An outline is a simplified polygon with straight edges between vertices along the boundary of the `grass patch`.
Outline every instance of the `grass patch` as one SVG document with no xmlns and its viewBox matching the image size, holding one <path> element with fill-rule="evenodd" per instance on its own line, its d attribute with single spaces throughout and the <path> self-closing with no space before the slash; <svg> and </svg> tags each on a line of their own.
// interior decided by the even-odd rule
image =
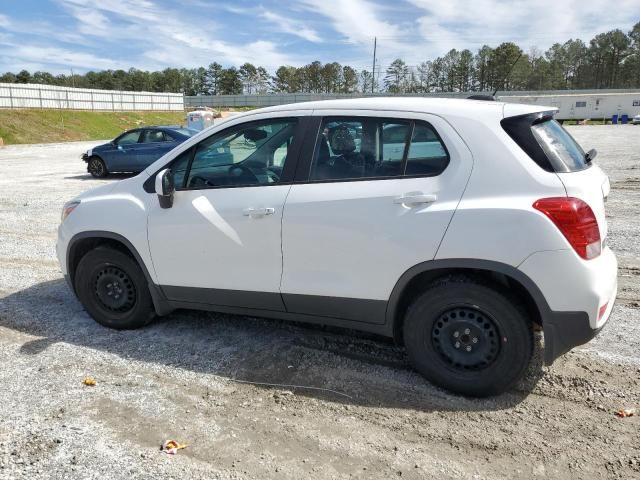
<svg viewBox="0 0 640 480">
<path fill-rule="evenodd" d="M 185 113 L 181 111 L 175 112 L 97 112 L 62 110 L 32 110 L 28 109 L 10 110 L 0 109 L 0 135 L 5 145 L 16 144 L 49 143 L 74 141 L 110 139 L 128 129 L 145 125 L 177 124 L 181 125 L 185 123 Z"/>
</svg>

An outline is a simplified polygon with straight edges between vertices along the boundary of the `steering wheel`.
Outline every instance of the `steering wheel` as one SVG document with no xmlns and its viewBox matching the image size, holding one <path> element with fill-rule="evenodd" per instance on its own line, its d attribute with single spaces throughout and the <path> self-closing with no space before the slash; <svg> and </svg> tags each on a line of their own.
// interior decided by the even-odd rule
<svg viewBox="0 0 640 480">
<path fill-rule="evenodd" d="M 192 176 L 190 180 L 189 181 L 189 186 L 192 187 L 213 186 L 207 179 L 201 176 Z"/>
<path fill-rule="evenodd" d="M 269 169 L 266 169 L 266 173 L 271 183 L 278 183 L 280 180 L 280 176 L 275 172 Z"/>
<path fill-rule="evenodd" d="M 233 178 L 243 177 L 244 176 L 248 177 L 251 181 L 251 183 L 259 183 L 259 179 L 253 172 L 251 169 L 243 165 L 238 164 L 236 165 L 232 165 L 228 170 L 229 175 Z"/>
</svg>

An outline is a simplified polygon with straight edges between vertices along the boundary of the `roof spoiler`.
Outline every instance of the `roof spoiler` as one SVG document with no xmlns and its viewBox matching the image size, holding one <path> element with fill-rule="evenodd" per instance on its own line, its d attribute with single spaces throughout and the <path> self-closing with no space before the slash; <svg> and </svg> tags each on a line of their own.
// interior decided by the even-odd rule
<svg viewBox="0 0 640 480">
<path fill-rule="evenodd" d="M 496 97 L 494 95 L 478 94 L 474 94 L 476 95 L 471 95 L 466 98 L 469 99 L 474 100 L 489 101 L 496 101 Z"/>
</svg>

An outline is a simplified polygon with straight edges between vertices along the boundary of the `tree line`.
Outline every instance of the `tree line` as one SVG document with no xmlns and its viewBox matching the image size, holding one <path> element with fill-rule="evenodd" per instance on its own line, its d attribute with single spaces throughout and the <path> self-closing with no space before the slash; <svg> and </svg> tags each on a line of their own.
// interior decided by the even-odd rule
<svg viewBox="0 0 640 480">
<path fill-rule="evenodd" d="M 9 72 L 0 75 L 0 83 L 33 83 L 101 89 L 135 91 L 175 92 L 194 95 L 289 93 L 346 93 L 367 92 L 412 93 L 503 90 L 550 90 L 597 88 L 640 88 L 640 21 L 630 31 L 626 33 L 618 29 L 596 35 L 588 44 L 578 39 L 553 44 L 545 53 L 532 46 L 527 52 L 513 42 L 505 42 L 494 48 L 486 45 L 474 53 L 468 49 L 460 50 L 452 49 L 443 56 L 414 65 L 408 65 L 400 57 L 384 68 L 356 70 L 353 66 L 315 61 L 301 67 L 282 65 L 272 74 L 264 67 L 246 63 L 237 68 L 233 66 L 225 67 L 215 61 L 207 67 L 187 69 L 168 68 L 164 70 L 151 72 L 136 69 L 91 71 L 84 74 L 54 75 L 40 70 L 32 74 L 25 70 L 16 74 Z"/>
</svg>

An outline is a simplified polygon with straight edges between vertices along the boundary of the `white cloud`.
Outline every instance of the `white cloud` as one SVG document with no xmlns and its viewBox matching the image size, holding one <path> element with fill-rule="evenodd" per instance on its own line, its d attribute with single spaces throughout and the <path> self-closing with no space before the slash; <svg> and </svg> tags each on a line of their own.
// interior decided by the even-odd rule
<svg viewBox="0 0 640 480">
<path fill-rule="evenodd" d="M 10 65 L 38 65 L 54 71 L 57 65 L 71 66 L 79 71 L 102 68 L 129 68 L 154 69 L 203 66 L 215 61 L 225 65 L 239 65 L 250 62 L 273 70 L 283 64 L 302 65 L 318 59 L 324 62 L 335 61 L 350 64 L 359 69 L 370 69 L 374 37 L 378 38 L 378 57 L 382 71 L 395 58 L 403 58 L 411 65 L 442 55 L 452 48 L 477 50 L 484 44 L 495 46 L 502 42 L 513 41 L 526 50 L 535 45 L 544 52 L 553 42 L 563 42 L 571 38 L 591 39 L 595 34 L 615 28 L 627 30 L 638 20 L 640 0 L 535 0 L 395 0 L 298 0 L 286 2 L 271 0 L 238 1 L 184 0 L 178 4 L 157 0 L 48 0 L 62 7 L 69 15 L 63 20 L 58 17 L 43 18 L 35 11 L 28 21 L 11 17 L 4 8 L 0 18 L 0 63 L 5 70 Z M 276 32 L 301 38 L 310 43 L 297 42 L 285 44 Z"/>
<path fill-rule="evenodd" d="M 340 61 L 352 65 L 356 68 L 371 70 L 371 57 L 373 49 L 374 37 L 377 37 L 378 53 L 377 68 L 384 70 L 395 58 L 402 58 L 411 63 L 416 63 L 424 58 L 421 54 L 424 50 L 417 50 L 415 42 L 417 27 L 413 19 L 403 24 L 394 23 L 387 19 L 389 11 L 393 8 L 398 8 L 387 5 L 381 5 L 370 0 L 301 0 L 301 4 L 307 9 L 325 17 L 330 21 L 332 28 L 344 37 L 341 41 L 338 37 L 332 41 L 348 44 L 334 49 L 333 58 L 327 58 L 326 61 Z M 345 53 L 349 55 L 349 61 L 343 57 Z M 358 51 L 353 51 L 354 46 Z"/>
<path fill-rule="evenodd" d="M 134 41 L 143 49 L 143 57 L 156 66 L 201 66 L 215 61 L 225 64 L 238 65 L 245 62 L 250 62 L 272 68 L 285 63 L 300 64 L 301 62 L 279 51 L 278 46 L 273 42 L 260 40 L 243 43 L 234 43 L 220 39 L 211 33 L 217 30 L 213 21 L 196 18 L 183 18 L 181 12 L 164 9 L 149 0 L 101 0 L 100 4 L 89 0 L 58 0 L 62 5 L 66 6 L 79 23 L 83 25 L 85 34 L 102 38 L 108 41 L 120 40 Z M 129 59 L 129 64 L 136 64 L 135 59 Z"/>
<path fill-rule="evenodd" d="M 571 38 L 580 38 L 588 42 L 595 34 L 617 28 L 628 29 L 638 20 L 637 13 L 640 7 L 638 0 L 617 0 L 613 9 L 610 0 L 590 0 L 586 2 L 579 0 L 537 0 L 533 3 L 529 0 L 475 0 L 471 2 L 464 0 L 449 0 L 445 2 L 433 0 L 408 0 L 423 12 L 418 19 L 419 31 L 431 56 L 442 55 L 452 48 L 476 50 L 484 44 L 494 46 L 503 42 L 512 41 L 527 50 L 534 45 L 545 50 L 552 44 L 558 42 L 562 43 Z"/>
<path fill-rule="evenodd" d="M 291 20 L 284 16 L 277 14 L 272 11 L 263 8 L 260 16 L 277 26 L 279 31 L 299 37 L 311 42 L 320 43 L 322 40 L 316 31 L 303 24 Z"/>
<path fill-rule="evenodd" d="M 63 48 L 40 45 L 31 45 L 3 42 L 3 45 L 8 47 L 4 53 L 6 64 L 23 65 L 39 65 L 44 69 L 50 71 L 50 68 L 45 68 L 43 64 L 50 65 L 63 66 L 67 72 L 70 66 L 75 68 L 86 69 L 105 69 L 128 68 L 124 62 L 106 58 L 99 57 L 89 53 L 79 52 Z"/>
<path fill-rule="evenodd" d="M 334 29 L 341 34 L 350 42 L 356 44 L 371 44 L 374 36 L 397 37 L 400 32 L 399 27 L 379 18 L 379 6 L 367 0 L 302 0 L 302 4 L 306 5 L 309 9 L 327 17 L 331 22 Z"/>
</svg>

